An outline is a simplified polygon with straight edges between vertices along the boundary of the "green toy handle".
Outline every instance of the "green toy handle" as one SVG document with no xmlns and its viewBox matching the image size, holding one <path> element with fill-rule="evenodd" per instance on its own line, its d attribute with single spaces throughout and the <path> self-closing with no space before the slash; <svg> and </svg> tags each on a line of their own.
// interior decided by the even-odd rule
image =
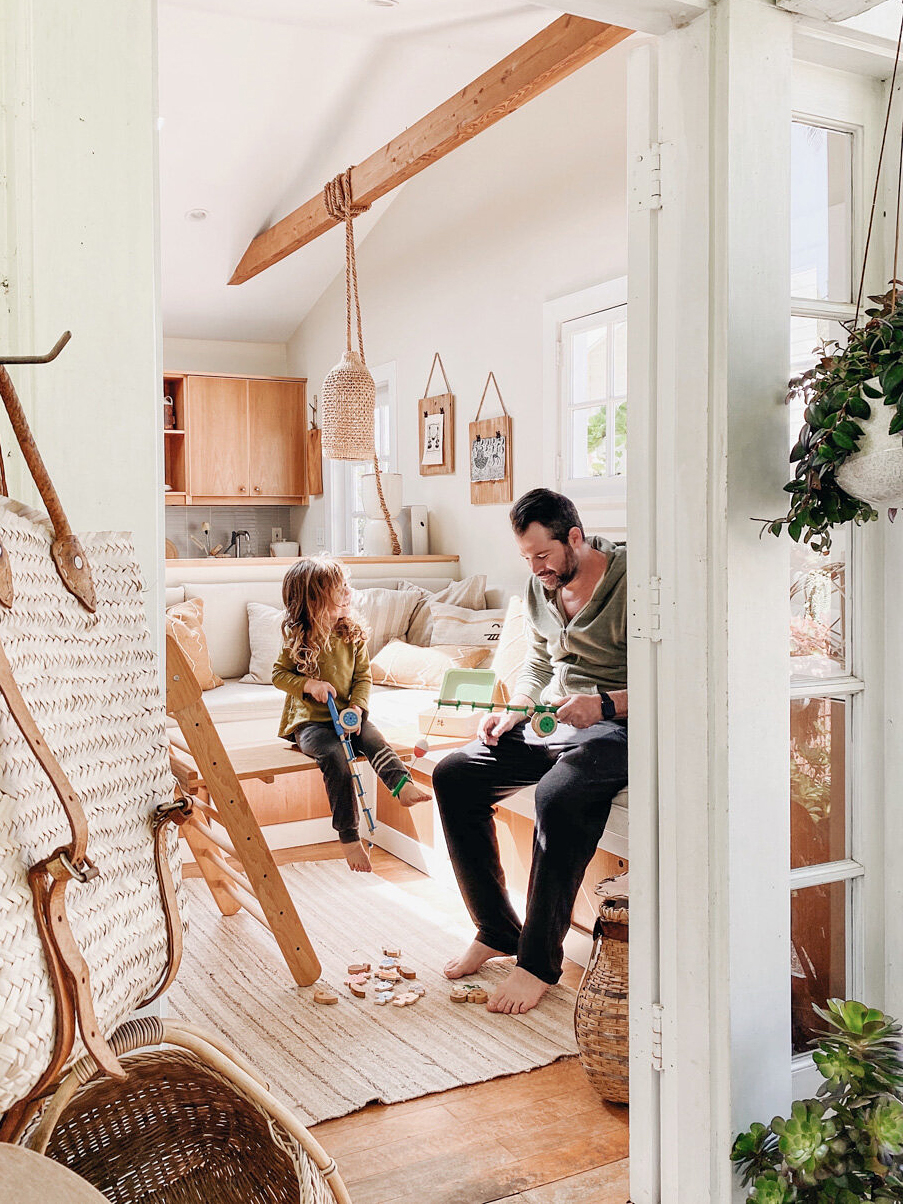
<svg viewBox="0 0 903 1204">
<path fill-rule="evenodd" d="M 503 704 L 472 702 L 464 700 L 444 700 L 440 698 L 435 700 L 436 707 L 452 707 L 456 709 L 463 707 L 468 707 L 472 710 L 479 709 L 490 711 L 504 711 L 528 715 L 535 714 L 555 714 L 559 708 L 559 704 L 537 704 L 532 707 Z"/>
</svg>

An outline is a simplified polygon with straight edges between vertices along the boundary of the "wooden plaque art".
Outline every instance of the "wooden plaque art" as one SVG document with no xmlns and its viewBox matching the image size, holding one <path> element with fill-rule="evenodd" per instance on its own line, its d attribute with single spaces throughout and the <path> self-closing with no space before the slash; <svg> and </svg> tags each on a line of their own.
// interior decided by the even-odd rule
<svg viewBox="0 0 903 1204">
<path fill-rule="evenodd" d="M 435 352 L 423 397 L 418 402 L 419 452 L 420 476 L 453 474 L 455 470 L 455 433 L 454 398 L 439 353 Z M 443 394 L 429 395 L 430 384 L 437 361 L 441 370 L 447 391 Z"/>
<path fill-rule="evenodd" d="M 512 479 L 512 424 L 493 373 L 490 371 L 475 419 L 469 425 L 469 455 L 471 486 L 471 504 L 478 505 L 511 502 L 513 498 Z M 480 419 L 480 413 L 490 382 L 495 387 L 502 409 L 502 416 Z"/>
</svg>

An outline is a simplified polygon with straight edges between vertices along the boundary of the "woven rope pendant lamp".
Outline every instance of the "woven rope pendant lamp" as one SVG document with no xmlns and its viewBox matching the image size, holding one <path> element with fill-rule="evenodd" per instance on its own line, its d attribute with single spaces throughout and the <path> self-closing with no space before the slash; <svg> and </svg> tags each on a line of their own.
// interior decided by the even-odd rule
<svg viewBox="0 0 903 1204">
<path fill-rule="evenodd" d="M 345 223 L 346 281 L 346 347 L 341 359 L 326 376 L 321 391 L 322 419 L 322 443 L 324 456 L 334 460 L 357 461 L 372 459 L 380 505 L 391 536 L 393 556 L 402 551 L 384 498 L 374 438 L 376 385 L 365 363 L 352 220 L 370 206 L 353 204 L 350 168 L 325 185 L 324 204 L 330 216 Z M 352 301 L 355 313 L 358 349 L 352 348 Z"/>
</svg>

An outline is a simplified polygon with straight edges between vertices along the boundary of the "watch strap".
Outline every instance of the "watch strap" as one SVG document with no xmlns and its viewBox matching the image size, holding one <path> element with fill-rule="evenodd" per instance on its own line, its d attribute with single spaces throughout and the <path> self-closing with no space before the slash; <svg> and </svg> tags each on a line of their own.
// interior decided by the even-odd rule
<svg viewBox="0 0 903 1204">
<path fill-rule="evenodd" d="M 616 708 L 612 699 L 608 693 L 600 689 L 599 694 L 601 700 L 602 712 L 602 718 L 606 720 L 614 719 L 616 712 Z"/>
</svg>

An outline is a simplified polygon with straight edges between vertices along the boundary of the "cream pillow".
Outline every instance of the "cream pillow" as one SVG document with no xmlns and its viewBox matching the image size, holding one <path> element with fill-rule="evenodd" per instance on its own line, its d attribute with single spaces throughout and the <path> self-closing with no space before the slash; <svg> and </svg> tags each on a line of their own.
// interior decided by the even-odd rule
<svg viewBox="0 0 903 1204">
<path fill-rule="evenodd" d="M 518 596 L 510 598 L 498 644 L 494 654 L 491 666 L 497 677 L 498 702 L 508 703 L 514 693 L 516 683 L 525 660 L 532 647 L 531 629 L 527 619 L 523 600 Z"/>
<path fill-rule="evenodd" d="M 431 638 L 433 619 L 430 607 L 435 603 L 447 604 L 477 610 L 484 610 L 486 603 L 485 596 L 486 574 L 477 574 L 458 581 L 454 581 L 434 593 L 419 588 L 420 601 L 413 614 L 405 637 L 409 643 L 424 646 L 436 643 Z M 417 588 L 406 582 L 401 582 L 402 588 Z"/>
<path fill-rule="evenodd" d="M 249 672 L 240 679 L 242 683 L 272 685 L 273 666 L 282 651 L 283 643 L 282 623 L 284 616 L 284 611 L 261 603 L 249 602 L 247 607 L 250 654 Z"/>
<path fill-rule="evenodd" d="M 351 606 L 369 632 L 369 654 L 373 658 L 390 640 L 404 636 L 422 593 L 415 587 L 398 589 L 375 588 L 351 589 Z"/>
<path fill-rule="evenodd" d="M 371 662 L 372 675 L 374 684 L 417 689 L 439 688 L 446 670 L 453 668 L 475 668 L 484 662 L 490 654 L 489 649 L 476 646 L 439 645 L 426 648 L 395 639 L 389 642 Z"/>
<path fill-rule="evenodd" d="M 214 673 L 211 664 L 207 642 L 203 628 L 204 603 L 200 598 L 194 598 L 171 606 L 166 609 L 166 622 L 167 630 L 174 638 L 180 649 L 188 660 L 202 690 L 207 691 L 223 685 L 223 679 Z"/>
<path fill-rule="evenodd" d="M 493 648 L 498 644 L 505 616 L 505 610 L 477 610 L 439 603 L 430 603 L 433 622 L 431 640 L 431 645 L 476 645 Z"/>
</svg>

